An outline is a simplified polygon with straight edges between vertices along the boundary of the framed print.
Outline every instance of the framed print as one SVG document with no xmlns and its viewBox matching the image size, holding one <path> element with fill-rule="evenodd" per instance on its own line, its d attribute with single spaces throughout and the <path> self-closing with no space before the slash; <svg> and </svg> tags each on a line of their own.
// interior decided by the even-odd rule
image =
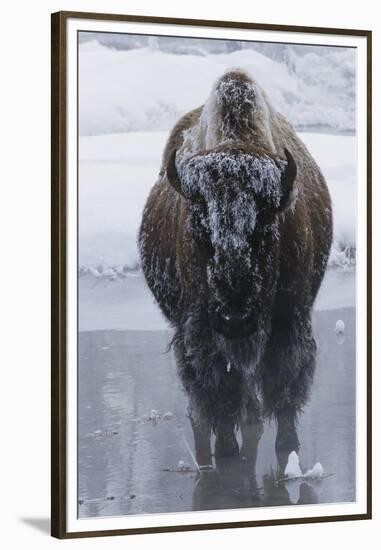
<svg viewBox="0 0 381 550">
<path fill-rule="evenodd" d="M 52 535 L 61 538 L 363 519 L 371 519 L 371 31 L 85 13 L 60 12 L 52 15 Z"/>
</svg>

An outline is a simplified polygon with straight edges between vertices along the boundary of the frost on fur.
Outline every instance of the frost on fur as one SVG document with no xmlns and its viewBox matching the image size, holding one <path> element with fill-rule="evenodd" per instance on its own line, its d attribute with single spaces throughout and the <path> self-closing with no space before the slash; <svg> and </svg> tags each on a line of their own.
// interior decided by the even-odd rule
<svg viewBox="0 0 381 550">
<path fill-rule="evenodd" d="M 248 240 L 255 231 L 258 211 L 258 201 L 262 201 L 268 209 L 275 209 L 279 207 L 282 195 L 281 180 L 281 168 L 271 159 L 254 157 L 248 154 L 235 154 L 229 151 L 220 151 L 194 157 L 182 163 L 180 169 L 180 175 L 184 193 L 190 200 L 190 217 L 196 218 L 196 223 L 191 224 L 194 232 L 206 231 L 214 250 L 234 250 L 238 251 L 247 246 Z"/>
<path fill-rule="evenodd" d="M 201 425 L 203 433 L 212 428 L 216 433 L 216 452 L 237 452 L 234 430 L 237 425 L 260 415 L 259 396 L 262 412 L 278 419 L 277 449 L 297 450 L 296 418 L 308 398 L 315 366 L 316 347 L 311 328 L 311 309 L 325 271 L 332 238 L 331 202 L 325 182 L 318 167 L 287 121 L 277 115 L 260 86 L 243 71 L 233 70 L 218 78 L 204 106 L 187 114 L 176 124 L 164 151 L 162 168 L 145 207 L 139 237 L 142 266 L 147 282 L 164 314 L 175 329 L 173 343 L 179 374 L 190 399 L 191 418 L 194 429 Z M 293 195 L 294 201 L 290 209 L 289 198 Z"/>
</svg>

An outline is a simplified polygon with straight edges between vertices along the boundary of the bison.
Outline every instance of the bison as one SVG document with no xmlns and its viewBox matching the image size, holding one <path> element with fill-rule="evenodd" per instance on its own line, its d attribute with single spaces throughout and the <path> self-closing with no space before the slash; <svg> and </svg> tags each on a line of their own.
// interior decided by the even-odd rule
<svg viewBox="0 0 381 550">
<path fill-rule="evenodd" d="M 308 399 L 315 366 L 316 346 L 311 327 L 311 311 L 327 265 L 332 239 L 332 220 L 331 203 L 327 185 L 317 164 L 286 118 L 275 111 L 261 86 L 244 71 L 237 69 L 225 73 L 215 84 L 205 104 L 182 117 L 173 128 L 164 151 L 161 169 L 145 205 L 138 239 L 143 272 L 155 299 L 174 330 L 173 345 L 180 378 L 189 397 L 189 415 L 193 429 L 197 459 L 201 465 L 211 464 L 211 433 L 216 433 L 215 456 L 244 455 L 255 451 L 264 417 L 274 417 L 277 423 L 276 451 L 279 460 L 300 447 L 296 429 L 299 414 Z M 239 427 L 243 436 L 240 450 L 236 436 Z"/>
</svg>

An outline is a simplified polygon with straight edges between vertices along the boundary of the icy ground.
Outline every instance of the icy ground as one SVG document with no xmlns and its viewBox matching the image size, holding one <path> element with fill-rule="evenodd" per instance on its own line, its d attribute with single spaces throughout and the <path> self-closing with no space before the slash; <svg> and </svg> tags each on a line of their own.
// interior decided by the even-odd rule
<svg viewBox="0 0 381 550">
<path fill-rule="evenodd" d="M 101 279 L 111 280 L 118 278 L 123 269 L 135 269 L 139 262 L 136 239 L 143 207 L 150 189 L 157 178 L 163 149 L 169 132 L 151 131 L 81 137 L 79 145 L 79 266 L 83 271 L 90 267 L 93 275 Z M 316 133 L 301 133 L 300 136 L 320 166 L 328 183 L 334 207 L 334 244 L 330 260 L 331 266 L 339 266 L 349 269 L 353 266 L 355 246 L 356 180 L 355 160 L 356 154 L 356 138 L 352 136 L 320 134 Z"/>
<path fill-rule="evenodd" d="M 131 275 L 111 281 L 102 279 L 98 280 L 91 276 L 84 276 L 79 279 L 79 305 L 78 318 L 80 331 L 99 330 L 167 330 L 168 325 L 155 302 L 142 274 Z M 325 311 L 351 307 L 355 307 L 355 273 L 333 269 L 327 271 L 316 301 L 314 307 L 314 311 Z M 336 329 L 334 324 L 332 330 Z"/>
<path fill-rule="evenodd" d="M 79 435 L 79 493 L 78 512 L 80 517 L 111 516 L 130 514 L 301 504 L 352 502 L 356 499 L 355 420 L 356 387 L 355 352 L 355 308 L 345 308 L 336 310 L 314 312 L 313 323 L 318 348 L 316 373 L 311 398 L 300 419 L 298 430 L 301 447 L 299 454 L 301 472 L 305 472 L 320 461 L 329 476 L 316 479 L 310 472 L 308 477 L 285 481 L 284 468 L 278 468 L 274 447 L 275 439 L 275 424 L 265 423 L 263 435 L 259 443 L 257 459 L 249 455 L 244 462 L 236 458 L 220 460 L 212 471 L 197 475 L 191 455 L 194 451 L 193 438 L 187 411 L 187 398 L 180 385 L 173 354 L 164 352 L 171 338 L 170 331 L 158 330 L 133 331 L 99 330 L 79 333 Z M 345 323 L 345 338 L 338 338 L 334 329 L 338 318 Z"/>
</svg>

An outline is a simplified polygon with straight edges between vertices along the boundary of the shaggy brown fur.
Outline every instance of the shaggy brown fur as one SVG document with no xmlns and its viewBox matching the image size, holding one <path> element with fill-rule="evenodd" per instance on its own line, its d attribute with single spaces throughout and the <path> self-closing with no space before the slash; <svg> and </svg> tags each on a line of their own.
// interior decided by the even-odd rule
<svg viewBox="0 0 381 550">
<path fill-rule="evenodd" d="M 316 348 L 311 329 L 311 309 L 324 274 L 332 240 L 331 202 L 326 184 L 319 168 L 289 122 L 272 108 L 263 90 L 244 72 L 237 70 L 226 74 L 217 81 L 206 104 L 185 115 L 174 127 L 165 148 L 159 177 L 150 194 L 144 211 L 139 238 L 143 270 L 149 286 L 165 316 L 175 329 L 175 351 L 180 375 L 190 397 L 191 420 L 195 430 L 196 451 L 202 464 L 211 460 L 207 441 L 212 428 L 217 433 L 216 454 L 226 454 L 239 452 L 233 429 L 239 424 L 244 434 L 249 426 L 258 424 L 260 413 L 274 414 L 278 422 L 277 449 L 287 452 L 298 447 L 295 425 L 296 416 L 307 400 L 314 370 Z M 291 193 L 282 188 L 286 183 L 277 179 L 294 161 L 297 169 L 296 180 L 290 182 Z M 266 174 L 254 184 L 248 175 L 251 169 L 250 160 Z M 264 193 L 265 184 L 274 191 Z M 278 186 L 271 187 L 273 177 Z"/>
</svg>

